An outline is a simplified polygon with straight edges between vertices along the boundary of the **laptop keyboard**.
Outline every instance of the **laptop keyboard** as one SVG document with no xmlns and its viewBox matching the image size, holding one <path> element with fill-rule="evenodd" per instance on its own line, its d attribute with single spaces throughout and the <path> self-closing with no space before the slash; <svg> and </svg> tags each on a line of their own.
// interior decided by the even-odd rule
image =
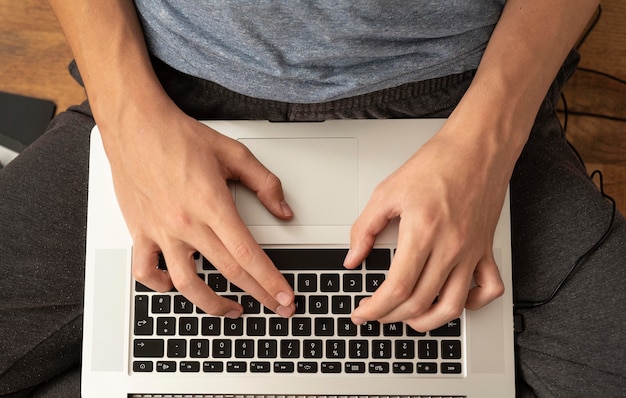
<svg viewBox="0 0 626 398">
<path fill-rule="evenodd" d="M 363 298 L 370 296 L 385 279 L 394 249 L 376 247 L 358 270 L 346 270 L 342 265 L 348 249 L 264 249 L 295 291 L 296 312 L 289 320 L 278 316 L 226 279 L 205 259 L 197 256 L 196 263 L 199 276 L 217 293 L 242 304 L 245 313 L 238 320 L 207 315 L 177 292 L 157 293 L 135 281 L 131 370 L 135 372 L 238 373 L 324 374 L 331 373 L 358 375 L 390 374 L 412 376 L 461 377 L 464 371 L 464 349 L 463 329 L 464 315 L 433 331 L 421 333 L 401 323 L 381 324 L 375 321 L 356 326 L 350 321 L 350 314 Z"/>
</svg>

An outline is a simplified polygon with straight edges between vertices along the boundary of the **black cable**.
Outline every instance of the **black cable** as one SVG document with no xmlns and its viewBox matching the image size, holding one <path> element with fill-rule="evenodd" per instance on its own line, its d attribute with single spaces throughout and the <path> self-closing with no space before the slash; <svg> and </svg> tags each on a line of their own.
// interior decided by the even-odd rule
<svg viewBox="0 0 626 398">
<path fill-rule="evenodd" d="M 581 256 L 576 261 L 570 268 L 563 278 L 560 280 L 548 297 L 540 301 L 520 301 L 515 303 L 515 309 L 524 309 L 535 308 L 549 303 L 558 293 L 576 270 L 601 246 L 610 234 L 614 225 L 616 213 L 616 203 L 614 199 L 604 192 L 603 175 L 598 169 L 591 174 L 591 180 L 598 174 L 599 178 L 600 191 L 603 197 L 612 203 L 612 211 L 609 225 L 599 240 Z"/>
</svg>

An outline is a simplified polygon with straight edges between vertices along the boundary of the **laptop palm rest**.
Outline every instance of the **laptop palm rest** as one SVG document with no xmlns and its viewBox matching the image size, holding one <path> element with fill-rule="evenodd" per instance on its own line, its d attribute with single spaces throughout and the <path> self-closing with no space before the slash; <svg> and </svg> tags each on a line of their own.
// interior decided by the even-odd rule
<svg viewBox="0 0 626 398">
<path fill-rule="evenodd" d="M 265 166 L 280 178 L 286 200 L 294 211 L 294 218 L 287 222 L 280 221 L 265 210 L 253 192 L 238 184 L 235 188 L 235 199 L 238 210 L 244 222 L 249 226 L 267 226 L 278 225 L 301 226 L 305 225 L 314 226 L 351 225 L 358 215 L 358 151 L 357 138 L 248 138 L 238 140 L 246 145 Z"/>
</svg>

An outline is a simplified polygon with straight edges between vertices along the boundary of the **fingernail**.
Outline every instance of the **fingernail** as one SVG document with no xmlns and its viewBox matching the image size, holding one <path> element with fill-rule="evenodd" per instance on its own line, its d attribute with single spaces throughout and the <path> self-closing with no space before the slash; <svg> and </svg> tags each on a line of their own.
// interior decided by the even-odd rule
<svg viewBox="0 0 626 398">
<path fill-rule="evenodd" d="M 293 313 L 292 307 L 280 306 L 278 307 L 277 307 L 275 312 L 279 315 L 284 318 L 289 318 Z"/>
<path fill-rule="evenodd" d="M 239 310 L 232 310 L 225 314 L 225 316 L 226 318 L 235 319 L 239 318 L 241 315 L 241 311 Z"/>
<path fill-rule="evenodd" d="M 287 203 L 287 202 L 283 200 L 280 203 L 281 210 L 284 217 L 292 217 L 294 213 L 293 212 L 293 211 Z"/>
<path fill-rule="evenodd" d="M 281 292 L 277 294 L 276 299 L 282 306 L 289 306 L 292 302 L 292 295 L 286 292 Z"/>
</svg>

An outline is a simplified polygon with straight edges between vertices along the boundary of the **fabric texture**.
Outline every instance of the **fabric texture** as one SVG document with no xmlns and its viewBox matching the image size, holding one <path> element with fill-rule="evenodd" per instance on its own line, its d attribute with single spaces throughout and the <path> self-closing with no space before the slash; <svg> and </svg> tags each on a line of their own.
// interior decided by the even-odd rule
<svg viewBox="0 0 626 398">
<path fill-rule="evenodd" d="M 46 134 L 0 173 L 0 336 L 0 396 L 61 396 L 78 396 L 81 329 L 89 133 L 94 123 L 86 103 L 57 117 Z M 525 320 L 526 328 L 516 339 L 518 370 L 518 395 L 524 397 L 626 397 L 626 353 L 623 336 L 626 314 L 619 304 L 626 301 L 626 220 L 617 213 L 607 239 L 572 275 L 549 303 L 535 308 L 518 310 Z M 573 53 L 556 80 L 539 113 L 530 138 L 516 166 L 511 185 L 511 198 L 514 268 L 514 295 L 517 302 L 540 301 L 549 294 L 581 255 L 598 241 L 610 225 L 611 205 L 602 196 L 587 175 L 582 164 L 566 140 L 555 113 L 555 104 L 566 77 L 573 72 L 577 58 Z M 319 104 L 292 104 L 246 97 L 207 81 L 183 74 L 155 59 L 155 69 L 168 93 L 185 112 L 199 119 L 266 119 L 279 121 L 345 118 L 364 118 L 446 116 L 450 113 L 471 82 L 472 72 L 406 85 L 353 98 Z"/>
<path fill-rule="evenodd" d="M 396 0 L 336 1 L 332 0 L 264 1 L 234 1 L 204 2 L 169 0 L 135 0 L 149 47 L 152 53 L 180 71 L 215 82 L 231 90 L 258 98 L 300 103 L 323 102 L 367 93 L 408 83 L 459 73 L 476 68 L 486 44 L 503 8 L 504 0 L 461 1 L 457 0 L 432 0 L 408 1 Z"/>
</svg>

